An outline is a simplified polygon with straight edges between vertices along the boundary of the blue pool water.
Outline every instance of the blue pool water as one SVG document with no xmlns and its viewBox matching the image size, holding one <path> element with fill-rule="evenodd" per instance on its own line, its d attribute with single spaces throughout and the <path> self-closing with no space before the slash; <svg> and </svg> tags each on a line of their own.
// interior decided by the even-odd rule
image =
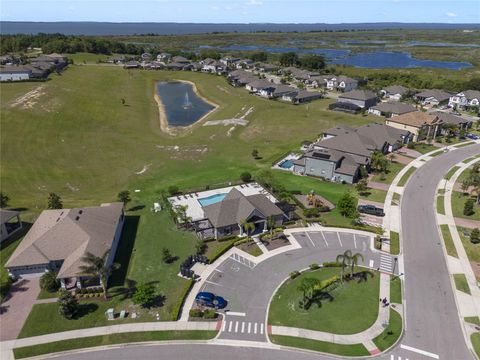
<svg viewBox="0 0 480 360">
<path fill-rule="evenodd" d="M 198 201 L 202 207 L 203 207 L 219 202 L 223 200 L 227 194 L 226 193 L 222 193 L 220 194 L 216 194 L 203 198 L 198 199 Z"/>
<path fill-rule="evenodd" d="M 278 165 L 282 168 L 286 169 L 290 169 L 294 165 L 293 160 L 286 160 L 280 164 Z"/>
</svg>

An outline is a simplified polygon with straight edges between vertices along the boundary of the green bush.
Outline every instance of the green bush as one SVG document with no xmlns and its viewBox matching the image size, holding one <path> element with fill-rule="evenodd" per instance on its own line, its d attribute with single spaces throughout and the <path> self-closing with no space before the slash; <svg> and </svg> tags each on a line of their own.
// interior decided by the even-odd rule
<svg viewBox="0 0 480 360">
<path fill-rule="evenodd" d="M 194 281 L 190 278 L 187 283 L 183 289 L 175 304 L 173 308 L 172 315 L 172 321 L 177 321 L 180 314 L 180 311 L 184 301 L 192 287 L 193 287 Z"/>
<path fill-rule="evenodd" d="M 245 237 L 247 238 L 243 238 L 235 242 L 234 241 L 234 246 L 236 246 L 246 243 L 251 242 L 254 240 L 250 237 Z"/>
<path fill-rule="evenodd" d="M 318 208 L 308 208 L 303 211 L 305 217 L 310 218 L 314 217 L 318 217 L 320 214 L 320 209 Z"/>
<path fill-rule="evenodd" d="M 240 176 L 241 180 L 246 183 L 251 181 L 252 179 L 252 175 L 248 172 L 243 172 Z"/>
<path fill-rule="evenodd" d="M 475 244 L 479 244 L 480 242 L 480 229 L 476 228 L 471 231 L 470 238 L 471 243 Z"/>
<path fill-rule="evenodd" d="M 296 270 L 296 271 L 291 272 L 290 275 L 290 279 L 292 279 L 292 280 L 299 276 L 300 274 L 300 272 Z"/>
<path fill-rule="evenodd" d="M 213 319 L 217 317 L 217 315 L 215 311 L 211 309 L 206 309 L 203 314 L 203 318 L 206 319 Z"/>
<path fill-rule="evenodd" d="M 199 309 L 191 309 L 189 312 L 189 316 L 193 318 L 197 318 L 202 317 L 203 314 L 201 310 Z"/>
<path fill-rule="evenodd" d="M 57 291 L 60 287 L 60 282 L 56 277 L 56 273 L 55 273 L 51 271 L 47 271 L 41 276 L 40 281 L 40 287 L 41 289 L 52 293 Z"/>
<path fill-rule="evenodd" d="M 474 199 L 470 198 L 468 199 L 467 199 L 464 206 L 463 213 L 466 216 L 470 216 L 474 214 L 474 208 L 475 202 L 474 204 Z"/>
<path fill-rule="evenodd" d="M 179 193 L 179 189 L 178 186 L 173 185 L 168 187 L 168 191 L 171 196 L 175 195 Z"/>
<path fill-rule="evenodd" d="M 218 242 L 222 242 L 232 240 L 238 238 L 238 236 L 236 235 L 230 235 L 228 236 L 222 237 L 217 240 Z"/>
<path fill-rule="evenodd" d="M 324 267 L 339 267 L 340 265 L 336 262 L 325 262 L 321 265 Z"/>
<path fill-rule="evenodd" d="M 142 284 L 137 287 L 137 288 L 132 298 L 134 304 L 139 305 L 143 307 L 148 307 L 152 305 L 154 301 L 155 297 L 155 289 L 153 285 L 149 284 Z"/>
<path fill-rule="evenodd" d="M 311 265 L 309 266 L 311 270 L 316 270 L 320 268 L 319 264 L 315 263 L 311 263 L 313 264 L 309 264 Z"/>
<path fill-rule="evenodd" d="M 230 242 L 223 247 L 218 247 L 213 254 L 210 255 L 209 259 L 208 259 L 210 264 L 214 262 L 221 256 L 230 249 L 234 246 L 234 242 Z"/>
</svg>

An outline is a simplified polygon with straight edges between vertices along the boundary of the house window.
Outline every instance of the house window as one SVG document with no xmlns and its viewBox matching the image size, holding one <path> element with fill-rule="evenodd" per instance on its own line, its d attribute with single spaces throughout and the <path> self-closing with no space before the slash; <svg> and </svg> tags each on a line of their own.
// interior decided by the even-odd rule
<svg viewBox="0 0 480 360">
<path fill-rule="evenodd" d="M 325 174 L 325 170 L 322 170 L 321 173 L 324 174 Z"/>
</svg>

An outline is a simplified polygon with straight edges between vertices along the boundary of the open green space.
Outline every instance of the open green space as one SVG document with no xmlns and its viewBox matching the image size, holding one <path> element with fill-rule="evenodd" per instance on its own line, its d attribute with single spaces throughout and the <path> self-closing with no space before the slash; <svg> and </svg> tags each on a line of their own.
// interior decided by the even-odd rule
<svg viewBox="0 0 480 360">
<path fill-rule="evenodd" d="M 37 299 L 43 299 L 56 298 L 58 297 L 58 293 L 56 292 L 51 292 L 41 289 L 39 295 L 38 294 Z"/>
<path fill-rule="evenodd" d="M 18 348 L 14 349 L 14 354 L 16 359 L 24 358 L 59 352 L 77 349 L 109 345 L 138 342 L 162 341 L 173 340 L 206 340 L 214 338 L 218 332 L 212 331 L 197 331 L 167 331 L 139 332 L 119 333 L 101 336 L 97 336 L 58 341 L 49 343 Z"/>
<path fill-rule="evenodd" d="M 471 339 L 474 350 L 478 357 L 480 357 L 480 332 L 476 332 L 478 333 L 474 333 L 471 335 Z"/>
<path fill-rule="evenodd" d="M 389 166 L 386 174 L 375 173 L 371 180 L 375 182 L 385 183 L 387 184 L 391 184 L 393 180 L 397 175 L 405 166 L 406 165 L 396 162 L 389 162 Z"/>
<path fill-rule="evenodd" d="M 389 320 L 388 325 L 382 333 L 373 339 L 373 341 L 380 351 L 384 351 L 389 348 L 397 341 L 400 336 L 402 332 L 402 320 L 401 315 L 396 311 L 390 308 L 390 316 Z"/>
<path fill-rule="evenodd" d="M 461 227 L 457 227 L 458 232 L 460 236 L 461 240 L 468 257 L 469 261 L 474 262 L 480 263 L 480 244 L 475 244 L 470 241 L 470 236 L 469 236 L 472 229 L 469 229 Z"/>
<path fill-rule="evenodd" d="M 390 253 L 394 255 L 398 255 L 400 252 L 400 244 L 399 233 L 394 231 L 390 231 Z"/>
<path fill-rule="evenodd" d="M 449 228 L 447 224 L 443 224 L 441 225 L 440 226 L 442 235 L 447 253 L 448 255 L 459 258 L 458 257 L 458 256 Z"/>
<path fill-rule="evenodd" d="M 337 344 L 314 340 L 295 337 L 286 336 L 278 335 L 270 335 L 269 337 L 273 344 L 306 349 L 321 352 L 330 353 L 342 356 L 366 356 L 370 355 L 368 351 L 362 344 L 348 345 Z"/>
<path fill-rule="evenodd" d="M 370 188 L 358 195 L 359 198 L 367 200 L 374 201 L 381 203 L 383 203 L 385 200 L 387 193 L 387 192 L 382 190 Z"/>
<path fill-rule="evenodd" d="M 391 278 L 390 287 L 390 302 L 395 303 L 401 304 L 402 303 L 401 282 L 400 278 L 396 276 Z"/>
<path fill-rule="evenodd" d="M 437 213 L 445 215 L 444 197 L 443 195 L 438 195 L 436 199 L 436 205 Z"/>
<path fill-rule="evenodd" d="M 458 217 L 462 218 L 475 220 L 480 221 L 480 204 L 474 203 L 474 213 L 468 216 L 463 213 L 465 202 L 470 198 L 476 200 L 476 196 L 471 196 L 465 193 L 454 191 L 452 192 L 451 200 L 452 210 L 454 217 Z"/>
<path fill-rule="evenodd" d="M 456 286 L 457 290 L 470 294 L 470 291 L 466 277 L 464 274 L 453 274 L 454 281 Z"/>
<path fill-rule="evenodd" d="M 412 166 L 406 171 L 400 179 L 398 183 L 398 186 L 405 186 L 407 182 L 410 177 L 416 170 L 416 168 Z"/>
<path fill-rule="evenodd" d="M 346 281 L 338 287 L 326 294 L 325 298 L 311 305 L 308 310 L 300 308 L 299 303 L 303 297 L 303 292 L 297 289 L 303 278 L 313 278 L 323 281 L 341 273 L 339 268 L 323 268 L 318 270 L 303 273 L 293 280 L 289 280 L 282 285 L 272 299 L 268 317 L 269 325 L 287 326 L 327 332 L 337 334 L 352 334 L 360 332 L 370 327 L 375 321 L 378 315 L 379 277 L 378 273 L 372 272 L 373 277 L 367 276 L 365 281 Z"/>
<path fill-rule="evenodd" d="M 454 174 L 460 167 L 459 166 L 455 166 L 451 168 L 447 173 L 446 175 L 445 173 L 444 179 L 448 180 L 452 179 L 451 178 Z"/>
<path fill-rule="evenodd" d="M 419 143 L 415 144 L 414 150 L 422 154 L 425 154 L 432 151 L 436 149 L 438 149 L 439 148 L 435 146 L 430 144 L 424 143 Z"/>
</svg>

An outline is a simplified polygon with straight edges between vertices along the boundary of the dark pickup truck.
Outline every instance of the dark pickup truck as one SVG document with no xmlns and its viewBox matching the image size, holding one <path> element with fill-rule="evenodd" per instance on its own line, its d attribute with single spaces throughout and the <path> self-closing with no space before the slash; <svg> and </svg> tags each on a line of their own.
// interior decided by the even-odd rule
<svg viewBox="0 0 480 360">
<path fill-rule="evenodd" d="M 385 214 L 382 209 L 372 205 L 361 205 L 359 206 L 358 207 L 358 211 L 361 213 L 377 216 L 381 216 L 381 217 L 385 216 Z"/>
</svg>

